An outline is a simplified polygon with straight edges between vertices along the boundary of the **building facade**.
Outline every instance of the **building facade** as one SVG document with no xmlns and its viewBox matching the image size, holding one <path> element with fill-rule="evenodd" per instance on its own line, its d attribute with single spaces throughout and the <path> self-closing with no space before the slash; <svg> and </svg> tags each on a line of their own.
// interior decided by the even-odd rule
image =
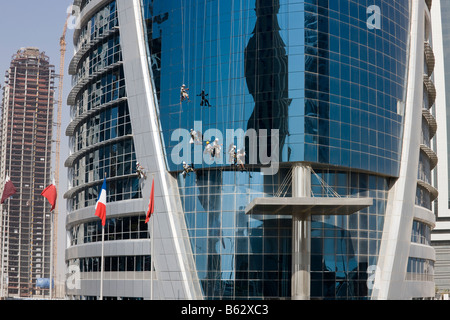
<svg viewBox="0 0 450 320">
<path fill-rule="evenodd" d="M 434 77 L 438 94 L 436 98 L 436 116 L 438 129 L 436 135 L 437 154 L 439 158 L 444 160 L 438 162 L 436 180 L 440 195 L 438 203 L 436 207 L 436 226 L 431 235 L 432 244 L 436 252 L 435 278 L 437 294 L 448 294 L 450 289 L 450 234 L 449 185 L 448 139 L 449 130 L 448 111 L 450 106 L 447 93 L 450 92 L 449 71 L 448 58 L 450 54 L 450 39 L 447 33 L 450 29 L 450 25 L 445 17 L 450 11 L 450 4 L 444 1 L 436 1 L 433 5 L 431 12 L 432 16 L 432 41 L 436 59 L 436 64 L 442 67 L 435 69 Z"/>
<path fill-rule="evenodd" d="M 2 230 L 1 247 L 2 266 L 1 279 L 1 297 L 49 297 L 49 287 L 41 284 L 43 279 L 49 279 L 51 274 L 51 232 L 51 206 L 40 194 L 51 182 L 51 167 L 54 97 L 54 86 L 55 70 L 45 53 L 36 48 L 22 48 L 13 56 L 10 67 L 7 72 L 3 95 L 1 130 L 0 174 L 2 183 L 1 192 L 3 193 L 4 181 L 8 175 L 18 192 L 1 206 L 2 217 L 0 230 Z"/>
<path fill-rule="evenodd" d="M 150 255 L 155 269 L 121 271 L 105 268 L 105 297 L 156 299 L 418 299 L 434 297 L 433 267 L 435 259 L 427 231 L 434 227 L 432 204 L 438 195 L 430 175 L 437 161 L 431 142 L 435 131 L 433 111 L 435 93 L 429 43 L 431 1 L 415 0 L 380 1 L 376 5 L 363 1 L 289 1 L 279 0 L 233 1 L 169 0 L 98 1 L 74 2 L 81 6 L 80 27 L 73 38 L 77 49 L 70 70 L 74 76 L 74 88 L 69 97 L 73 119 L 67 132 L 71 139 L 72 153 L 67 163 L 72 183 L 66 196 L 69 200 L 67 262 L 81 267 L 81 288 L 68 292 L 74 299 L 99 296 L 99 225 L 93 209 L 105 171 L 110 185 L 107 224 L 128 216 L 144 219 L 151 187 L 155 182 L 155 212 L 151 226 L 138 224 L 145 239 L 108 238 L 105 257 L 115 259 Z M 96 120 L 95 115 L 124 102 L 131 131 L 101 136 L 103 119 Z M 108 151 L 118 141 L 129 141 L 132 146 L 130 170 L 117 173 L 121 151 Z M 135 181 L 129 198 L 117 197 L 120 181 Z M 110 86 L 105 76 L 118 69 L 118 94 Z M 133 165 L 136 160 L 147 170 L 147 178 L 138 180 Z M 183 162 L 194 168 L 194 172 L 185 173 Z M 113 55 L 114 47 L 120 52 L 117 60 Z M 211 145 L 215 153 L 207 154 Z"/>
</svg>

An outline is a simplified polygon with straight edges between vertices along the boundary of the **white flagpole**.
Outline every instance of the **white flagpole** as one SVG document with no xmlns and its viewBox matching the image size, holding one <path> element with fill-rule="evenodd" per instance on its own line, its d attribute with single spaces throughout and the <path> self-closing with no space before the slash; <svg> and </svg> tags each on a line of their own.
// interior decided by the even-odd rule
<svg viewBox="0 0 450 320">
<path fill-rule="evenodd" d="M 101 258 L 101 270 L 100 289 L 100 300 L 103 300 L 103 289 L 104 271 L 104 240 L 105 228 L 103 224 L 102 225 L 102 239 Z M 105 180 L 107 176 L 107 175 L 106 171 L 104 174 Z M 106 197 L 107 199 L 107 194 Z M 105 205 L 106 207 L 106 202 Z M 106 216 L 105 219 L 106 221 Z M 106 193 L 106 190 L 105 191 Z"/>
<path fill-rule="evenodd" d="M 5 219 L 6 212 L 7 211 L 3 212 L 3 205 L 0 206 L 1 210 L 1 222 L 2 238 L 1 255 L 1 260 L 0 264 L 1 266 L 1 270 L 0 277 L 1 275 L 0 282 L 0 299 L 1 301 L 4 297 L 4 251 L 5 231 L 6 227 L 4 225 L 6 222 L 6 217 Z"/>
<path fill-rule="evenodd" d="M 8 265 L 7 263 L 6 267 L 4 264 L 5 238 L 6 229 L 8 229 L 8 237 L 9 235 L 9 221 L 10 203 L 10 199 L 8 199 L 8 211 L 6 211 L 2 212 L 2 216 L 3 222 L 2 221 L 3 233 L 2 247 L 1 250 L 2 250 L 1 259 L 2 259 L 1 264 L 2 268 L 1 273 L 1 291 L 0 296 L 3 300 L 6 297 L 8 297 L 9 281 L 6 282 L 6 289 L 5 286 L 5 275 L 4 268 L 9 266 Z M 6 276 L 8 280 L 9 278 L 9 273 L 6 273 Z M 8 242 L 8 255 L 9 253 L 9 240 Z M 8 257 L 8 262 L 9 260 L 9 255 Z M 8 226 L 7 228 L 7 224 L 8 222 Z M 7 217 L 8 219 L 5 218 Z"/>
<path fill-rule="evenodd" d="M 100 300 L 103 300 L 103 286 L 104 268 L 104 236 L 105 230 L 104 232 L 105 227 L 103 225 L 102 227 L 102 241 L 101 258 L 101 271 L 100 296 Z"/>
<path fill-rule="evenodd" d="M 155 217 L 151 217 L 151 258 L 150 256 L 151 262 L 151 300 L 153 300 L 153 287 L 154 269 L 153 265 L 154 261 L 154 239 L 154 218 Z M 153 216 L 153 214 L 151 215 Z"/>
<path fill-rule="evenodd" d="M 2 237 L 1 256 L 0 254 L 1 259 L 0 263 L 1 267 L 0 277 L 1 275 L 0 284 L 0 300 L 4 298 L 5 297 L 4 292 L 4 275 L 5 277 L 4 268 L 4 251 L 5 249 L 4 244 L 5 240 L 6 224 L 6 211 L 3 211 L 3 206 L 5 205 L 0 205 L 1 211 L 1 220 L 0 218 L 1 223 Z M 9 172 L 7 172 L 7 177 L 9 174 Z M 8 213 L 9 211 L 9 205 L 8 206 Z M 9 204 L 9 200 L 8 203 Z"/>
<path fill-rule="evenodd" d="M 49 291 L 49 295 L 51 301 L 52 299 L 52 292 L 53 266 L 53 240 L 54 242 L 53 235 L 53 227 L 54 229 L 53 222 L 53 211 L 50 212 L 51 218 L 51 239 L 50 258 L 50 278 Z"/>
<path fill-rule="evenodd" d="M 6 277 L 8 280 L 5 285 L 5 275 L 4 268 L 9 266 L 7 262 L 6 266 L 4 265 L 5 237 L 6 229 L 8 229 L 8 238 L 9 236 L 9 223 L 10 201 L 10 197 L 8 200 L 8 211 L 2 212 L 2 214 L 4 213 L 3 217 L 4 221 L 3 228 L 3 232 L 2 253 L 2 264 L 1 262 L 2 268 L 1 272 L 2 280 L 2 292 L 1 294 L 2 298 L 8 297 L 9 293 L 8 291 L 9 289 L 9 272 L 6 273 Z M 9 240 L 8 242 L 8 247 L 7 249 L 8 253 L 8 257 L 7 261 L 9 261 Z M 6 221 L 6 217 L 8 218 Z M 6 284 L 6 289 L 5 287 Z"/>
<path fill-rule="evenodd" d="M 154 217 L 155 209 L 154 211 L 155 206 L 154 199 L 154 194 L 150 201 L 153 201 L 153 210 L 150 217 L 151 229 L 150 237 L 151 243 L 150 263 L 151 273 L 151 300 L 154 300 L 154 292 L 153 288 L 154 274 L 154 239 L 155 241 L 154 232 Z M 154 173 L 152 173 L 152 191 L 154 187 Z"/>
<path fill-rule="evenodd" d="M 49 296 L 50 300 L 52 300 L 53 294 L 53 268 L 54 260 L 53 262 L 54 248 L 54 210 L 52 210 L 51 212 L 50 210 L 51 226 L 51 239 L 50 258 L 50 275 L 49 292 Z M 52 184 L 56 186 L 54 178 L 52 178 Z"/>
</svg>

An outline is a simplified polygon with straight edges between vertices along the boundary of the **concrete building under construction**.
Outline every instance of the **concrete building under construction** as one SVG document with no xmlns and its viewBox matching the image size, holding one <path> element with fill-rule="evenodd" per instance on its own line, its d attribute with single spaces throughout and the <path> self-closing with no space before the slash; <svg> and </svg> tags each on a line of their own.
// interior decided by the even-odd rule
<svg viewBox="0 0 450 320">
<path fill-rule="evenodd" d="M 3 92 L 1 119 L 0 179 L 2 192 L 6 176 L 10 177 L 17 190 L 16 194 L 2 205 L 2 215 L 0 233 L 2 264 L 0 297 L 48 297 L 49 291 L 48 280 L 51 274 L 52 256 L 52 237 L 50 205 L 41 194 L 44 188 L 51 183 L 53 118 L 54 108 L 54 91 L 55 71 L 47 56 L 37 48 L 22 48 L 13 56 L 9 70 L 7 70 Z"/>
</svg>

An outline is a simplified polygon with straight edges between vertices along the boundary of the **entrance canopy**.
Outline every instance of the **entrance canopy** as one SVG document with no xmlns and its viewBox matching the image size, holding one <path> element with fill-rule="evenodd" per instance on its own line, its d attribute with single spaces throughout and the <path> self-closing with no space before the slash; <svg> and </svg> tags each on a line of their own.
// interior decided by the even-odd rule
<svg viewBox="0 0 450 320">
<path fill-rule="evenodd" d="M 266 198 L 256 198 L 246 207 L 245 212 L 247 214 L 264 215 L 300 215 L 304 214 L 319 215 L 350 215 L 370 206 L 374 203 L 372 198 L 349 198 L 327 197 L 288 197 L 284 198 L 278 197 L 268 197 Z"/>
</svg>

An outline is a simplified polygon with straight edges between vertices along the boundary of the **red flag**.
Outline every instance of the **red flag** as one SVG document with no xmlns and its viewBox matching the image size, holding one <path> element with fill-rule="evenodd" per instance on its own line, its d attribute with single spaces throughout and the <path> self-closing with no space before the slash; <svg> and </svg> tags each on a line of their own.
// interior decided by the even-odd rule
<svg viewBox="0 0 450 320">
<path fill-rule="evenodd" d="M 150 197 L 149 206 L 146 218 L 145 223 L 148 223 L 152 214 L 154 213 L 154 181 L 153 179 L 152 185 Z"/>
<path fill-rule="evenodd" d="M 15 187 L 11 181 L 9 176 L 7 176 L 1 201 L 0 203 L 3 204 L 5 200 L 15 194 L 17 191 Z"/>
<path fill-rule="evenodd" d="M 45 188 L 41 194 L 43 196 L 49 201 L 52 207 L 51 206 L 51 211 L 53 211 L 56 205 L 57 193 L 56 186 L 53 184 L 52 184 Z"/>
</svg>

